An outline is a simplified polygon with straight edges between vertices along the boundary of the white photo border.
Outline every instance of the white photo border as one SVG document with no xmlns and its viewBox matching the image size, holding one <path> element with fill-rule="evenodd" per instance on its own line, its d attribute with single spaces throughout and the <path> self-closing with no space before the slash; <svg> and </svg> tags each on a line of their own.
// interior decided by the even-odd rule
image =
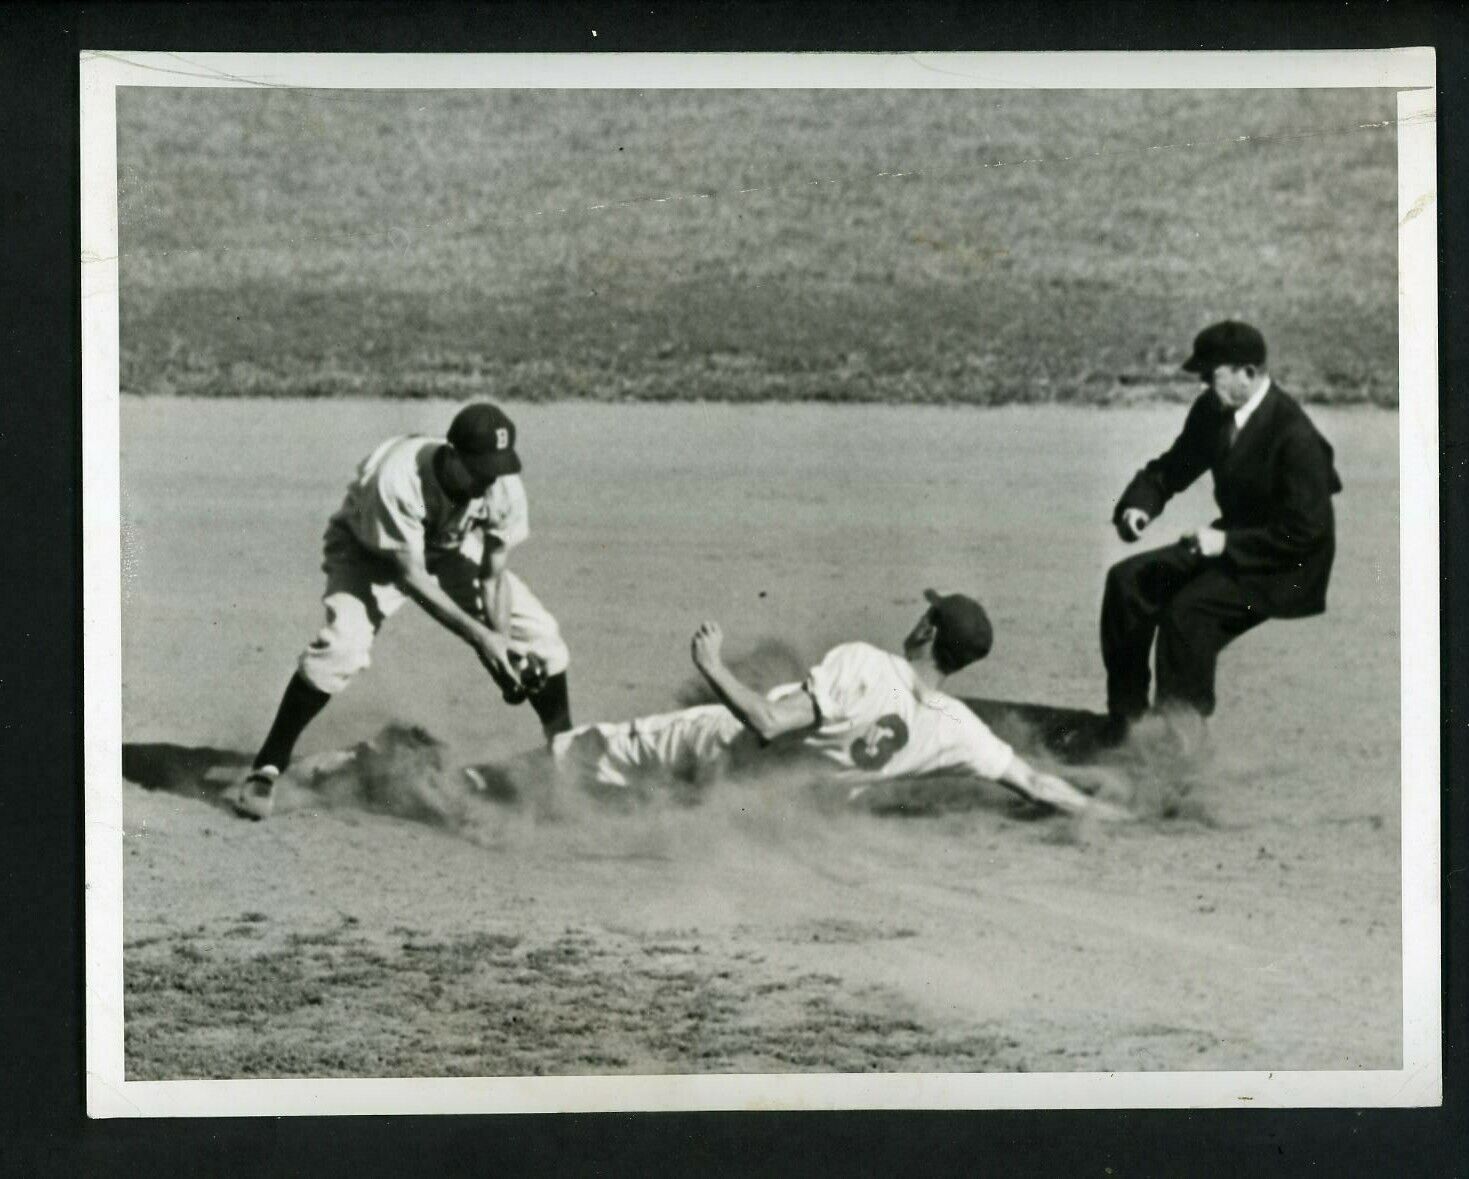
<svg viewBox="0 0 1469 1179">
<path fill-rule="evenodd" d="M 1348 51 L 846 54 L 276 54 L 83 52 L 81 56 L 81 277 L 83 368 L 83 523 L 86 1103 L 89 1117 L 745 1110 L 1274 1108 L 1432 1106 L 1442 1103 L 1440 895 L 1440 728 L 1436 67 L 1432 48 Z M 973 1074 L 780 1074 L 381 1079 L 127 1081 L 124 1070 L 119 329 L 116 92 L 119 86 L 377 88 L 865 88 L 1088 89 L 1384 87 L 1398 91 L 1401 581 L 1403 1054 L 1401 1069 L 1352 1071 Z"/>
</svg>

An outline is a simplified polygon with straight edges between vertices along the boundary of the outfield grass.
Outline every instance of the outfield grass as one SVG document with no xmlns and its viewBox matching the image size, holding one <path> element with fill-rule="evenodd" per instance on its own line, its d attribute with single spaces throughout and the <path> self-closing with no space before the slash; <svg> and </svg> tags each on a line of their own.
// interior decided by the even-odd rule
<svg viewBox="0 0 1469 1179">
<path fill-rule="evenodd" d="M 575 91 L 389 92 L 127 89 L 119 92 L 122 389 L 147 394 L 647 399 L 1110 402 L 1193 393 L 1175 372 L 1197 328 L 1227 314 L 1250 318 L 1266 331 L 1281 381 L 1308 400 L 1397 403 L 1395 130 L 1390 92 Z"/>
</svg>

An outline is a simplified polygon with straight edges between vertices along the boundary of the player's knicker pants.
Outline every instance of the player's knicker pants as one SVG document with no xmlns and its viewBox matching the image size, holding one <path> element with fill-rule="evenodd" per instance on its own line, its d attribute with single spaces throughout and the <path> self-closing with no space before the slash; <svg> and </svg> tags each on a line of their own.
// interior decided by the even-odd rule
<svg viewBox="0 0 1469 1179">
<path fill-rule="evenodd" d="M 393 564 L 365 550 L 347 531 L 333 524 L 325 536 L 323 570 L 328 576 L 324 596 L 325 624 L 299 658 L 299 673 L 309 684 L 330 695 L 341 691 L 357 673 L 369 666 L 371 647 L 379 629 L 408 599 L 394 582 Z M 544 661 L 548 675 L 557 675 L 567 669 L 570 655 L 554 618 L 520 579 L 506 569 L 501 575 L 510 608 L 510 640 L 520 643 Z M 473 532 L 460 550 L 429 554 L 428 570 L 460 608 L 483 620 L 485 616 L 479 576 L 483 540 Z"/>
<path fill-rule="evenodd" d="M 559 770 L 587 786 L 626 788 L 672 782 L 702 783 L 728 765 L 731 753 L 747 731 L 738 719 L 723 705 L 711 704 L 619 723 L 584 725 L 559 735 L 552 741 L 552 753 Z"/>
</svg>

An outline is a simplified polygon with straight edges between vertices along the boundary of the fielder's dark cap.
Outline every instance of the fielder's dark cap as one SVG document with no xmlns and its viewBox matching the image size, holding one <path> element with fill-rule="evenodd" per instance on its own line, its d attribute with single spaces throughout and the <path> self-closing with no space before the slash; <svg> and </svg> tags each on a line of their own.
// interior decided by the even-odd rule
<svg viewBox="0 0 1469 1179">
<path fill-rule="evenodd" d="M 516 429 L 510 418 L 496 406 L 488 403 L 476 403 L 463 408 L 455 417 L 448 431 L 447 440 L 471 472 L 482 477 L 494 478 L 520 472 L 523 468 L 515 449 Z"/>
<path fill-rule="evenodd" d="M 1209 326 L 1199 333 L 1194 340 L 1192 354 L 1182 366 L 1184 371 L 1206 376 L 1219 365 L 1262 367 L 1266 359 L 1266 346 L 1262 334 L 1252 326 L 1238 321 L 1224 321 Z"/>
<path fill-rule="evenodd" d="M 956 671 L 986 656 L 993 646 L 993 633 L 990 621 L 982 606 L 974 599 L 961 594 L 941 595 L 932 589 L 926 589 L 923 594 L 930 605 L 929 616 L 937 631 L 933 649 L 950 671 Z"/>
</svg>

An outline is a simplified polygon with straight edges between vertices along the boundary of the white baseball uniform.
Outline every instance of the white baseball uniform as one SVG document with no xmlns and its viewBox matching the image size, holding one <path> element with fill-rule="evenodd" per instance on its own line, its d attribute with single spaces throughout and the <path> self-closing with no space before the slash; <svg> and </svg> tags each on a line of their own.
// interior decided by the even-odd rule
<svg viewBox="0 0 1469 1179">
<path fill-rule="evenodd" d="M 416 550 L 424 553 L 428 569 L 457 606 L 482 619 L 481 566 L 487 536 L 509 551 L 529 537 L 527 498 L 519 475 L 497 477 L 483 496 L 461 504 L 449 498 L 433 470 L 433 456 L 446 440 L 422 436 L 401 436 L 388 439 L 362 461 L 339 510 L 331 517 L 324 539 L 325 625 L 299 658 L 301 677 L 323 692 L 335 694 L 370 663 L 370 650 L 379 627 L 408 600 L 398 586 L 390 554 Z M 510 639 L 523 644 L 543 661 L 549 676 L 566 670 L 570 656 L 555 619 L 518 577 L 506 569 L 501 575 L 510 607 Z"/>
<path fill-rule="evenodd" d="M 854 782 L 964 772 L 995 781 L 1010 767 L 1014 751 L 957 699 L 923 684 L 908 661 L 863 642 L 834 647 L 801 683 L 784 685 L 769 692 L 772 699 L 803 690 L 811 697 L 818 715 L 816 727 L 784 736 L 766 746 L 723 705 L 710 704 L 621 723 L 580 726 L 555 738 L 551 750 L 560 768 L 597 786 L 630 787 L 671 780 L 698 782 L 725 772 L 746 770 L 769 757 L 819 773 L 833 773 Z"/>
</svg>

